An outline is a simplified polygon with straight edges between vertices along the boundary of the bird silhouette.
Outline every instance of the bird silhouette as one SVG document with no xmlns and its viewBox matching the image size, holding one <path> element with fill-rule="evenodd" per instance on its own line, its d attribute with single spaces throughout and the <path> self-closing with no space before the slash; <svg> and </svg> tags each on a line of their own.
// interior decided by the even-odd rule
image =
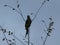
<svg viewBox="0 0 60 45">
<path fill-rule="evenodd" d="M 26 32 L 25 37 L 26 39 L 26 37 L 29 32 L 29 28 L 31 25 L 32 21 L 29 15 L 27 15 L 27 18 L 25 24 L 25 28 Z"/>
</svg>

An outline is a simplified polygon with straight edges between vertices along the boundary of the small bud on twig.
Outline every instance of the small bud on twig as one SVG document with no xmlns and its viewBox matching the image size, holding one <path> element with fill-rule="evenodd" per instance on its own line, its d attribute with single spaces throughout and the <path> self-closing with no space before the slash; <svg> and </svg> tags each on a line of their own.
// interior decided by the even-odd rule
<svg viewBox="0 0 60 45">
<path fill-rule="evenodd" d="M 15 10 L 15 8 L 11 9 L 14 10 Z"/>
<path fill-rule="evenodd" d="M 9 5 L 4 5 L 5 7 Z"/>
<path fill-rule="evenodd" d="M 19 4 L 18 3 L 17 8 L 19 8 Z"/>
<path fill-rule="evenodd" d="M 4 38 L 1 40 L 4 41 L 6 39 Z"/>
<path fill-rule="evenodd" d="M 46 0 L 48 1 L 50 0 Z"/>
</svg>

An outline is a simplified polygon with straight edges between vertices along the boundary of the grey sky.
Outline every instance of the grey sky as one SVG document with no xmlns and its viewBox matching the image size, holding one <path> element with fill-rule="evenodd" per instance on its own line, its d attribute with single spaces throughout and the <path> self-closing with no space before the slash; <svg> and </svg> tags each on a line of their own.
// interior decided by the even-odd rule
<svg viewBox="0 0 60 45">
<path fill-rule="evenodd" d="M 45 20 L 48 26 L 49 19 L 48 18 L 52 16 L 55 23 L 54 25 L 55 31 L 54 29 L 52 33 L 51 34 L 51 35 L 46 42 L 46 45 L 60 45 L 60 34 L 59 36 L 60 32 L 59 28 L 60 30 L 60 24 L 59 26 L 60 20 L 59 22 L 60 18 L 60 0 L 51 0 L 48 2 L 46 2 L 39 12 L 36 18 L 32 23 L 30 29 L 30 38 L 34 45 L 42 45 L 43 43 L 42 39 L 41 41 L 41 36 L 45 37 L 45 34 L 43 30 L 45 29 L 45 27 L 41 21 L 41 20 Z M 23 40 L 23 36 L 25 36 L 25 30 L 24 25 L 25 23 L 20 15 L 16 12 L 7 7 L 2 6 L 5 4 L 6 4 L 10 5 L 14 7 L 16 7 L 16 3 L 17 5 L 16 0 L 0 0 L 0 25 L 2 25 L 2 27 L 7 29 L 8 32 L 8 30 L 15 31 L 15 35 L 20 39 L 23 41 L 22 38 Z M 26 16 L 29 15 L 32 17 L 31 18 L 35 17 L 34 16 L 34 15 L 40 6 L 43 1 L 44 0 L 19 0 L 19 4 L 20 4 L 23 15 L 26 20 Z M 4 42 L 0 41 L 0 44 L 2 45 L 6 45 L 6 42 Z M 1 33 L 0 38 L 0 40 L 3 36 L 4 35 L 0 32 Z M 17 45 L 20 45 L 18 44 L 22 45 L 19 41 L 15 41 L 18 42 Z M 33 13 L 33 15 L 30 15 L 31 14 L 29 13 Z"/>
</svg>

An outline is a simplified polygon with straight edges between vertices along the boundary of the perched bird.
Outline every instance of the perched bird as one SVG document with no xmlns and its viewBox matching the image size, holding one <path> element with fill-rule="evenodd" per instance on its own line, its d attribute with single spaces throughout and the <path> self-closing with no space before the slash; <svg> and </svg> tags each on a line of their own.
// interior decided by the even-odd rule
<svg viewBox="0 0 60 45">
<path fill-rule="evenodd" d="M 29 32 L 29 28 L 31 25 L 32 21 L 29 15 L 28 14 L 25 24 L 25 29 L 26 31 L 25 38 Z"/>
</svg>

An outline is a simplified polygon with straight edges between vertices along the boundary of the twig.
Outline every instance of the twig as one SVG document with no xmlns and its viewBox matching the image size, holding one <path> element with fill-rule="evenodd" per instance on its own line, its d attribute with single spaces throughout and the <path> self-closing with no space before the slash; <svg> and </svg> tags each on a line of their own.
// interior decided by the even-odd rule
<svg viewBox="0 0 60 45">
<path fill-rule="evenodd" d="M 16 39 L 15 41 L 15 45 L 16 45 Z M 14 30 L 14 34 L 15 36 L 15 32 Z M 15 40 L 15 37 L 14 38 Z"/>
<path fill-rule="evenodd" d="M 29 35 L 30 31 L 28 31 L 28 45 L 30 45 L 30 39 Z"/>
<path fill-rule="evenodd" d="M 24 45 L 25 45 L 23 42 L 14 35 L 12 36 L 15 38 L 19 41 Z"/>
<path fill-rule="evenodd" d="M 27 42 L 28 43 L 28 41 L 27 40 L 28 40 L 28 38 L 26 38 L 21 34 L 22 37 L 25 38 L 25 39 L 22 40 L 25 40 L 25 42 Z M 33 42 L 30 41 L 31 45 L 33 45 Z M 27 40 L 26 40 L 27 39 Z"/>
<path fill-rule="evenodd" d="M 3 33 L 3 35 L 4 35 L 8 45 L 9 45 L 9 43 L 8 40 L 5 34 Z M 2 31 L 3 32 L 3 31 Z"/>
<path fill-rule="evenodd" d="M 8 39 L 7 38 L 4 32 L 2 31 L 7 43 L 9 45 Z M 4 30 L 1 26 L 0 24 L 1 30 Z"/>
<path fill-rule="evenodd" d="M 45 45 L 45 43 L 48 37 L 48 35 L 46 35 L 46 37 L 43 43 L 43 45 Z"/>
<path fill-rule="evenodd" d="M 52 20 L 52 18 L 49 18 L 50 21 L 49 26 L 47 29 L 47 33 L 45 34 L 47 34 L 45 39 L 43 43 L 43 45 L 45 45 L 46 41 L 48 37 L 49 35 L 50 37 L 50 34 L 53 28 L 52 27 L 54 23 Z"/>
<path fill-rule="evenodd" d="M 39 8 L 36 13 L 33 19 L 31 20 L 34 21 L 38 14 L 43 5 L 46 3 L 46 0 L 44 0 Z"/>
<path fill-rule="evenodd" d="M 22 12 L 19 8 L 20 12 L 16 9 L 13 7 L 9 5 L 3 5 L 6 7 L 12 8 L 14 10 L 21 15 L 21 16 L 25 23 L 25 20 L 22 14 Z"/>
<path fill-rule="evenodd" d="M 48 28 L 46 23 L 43 19 L 42 21 L 44 24 L 47 30 L 47 28 Z"/>
</svg>

